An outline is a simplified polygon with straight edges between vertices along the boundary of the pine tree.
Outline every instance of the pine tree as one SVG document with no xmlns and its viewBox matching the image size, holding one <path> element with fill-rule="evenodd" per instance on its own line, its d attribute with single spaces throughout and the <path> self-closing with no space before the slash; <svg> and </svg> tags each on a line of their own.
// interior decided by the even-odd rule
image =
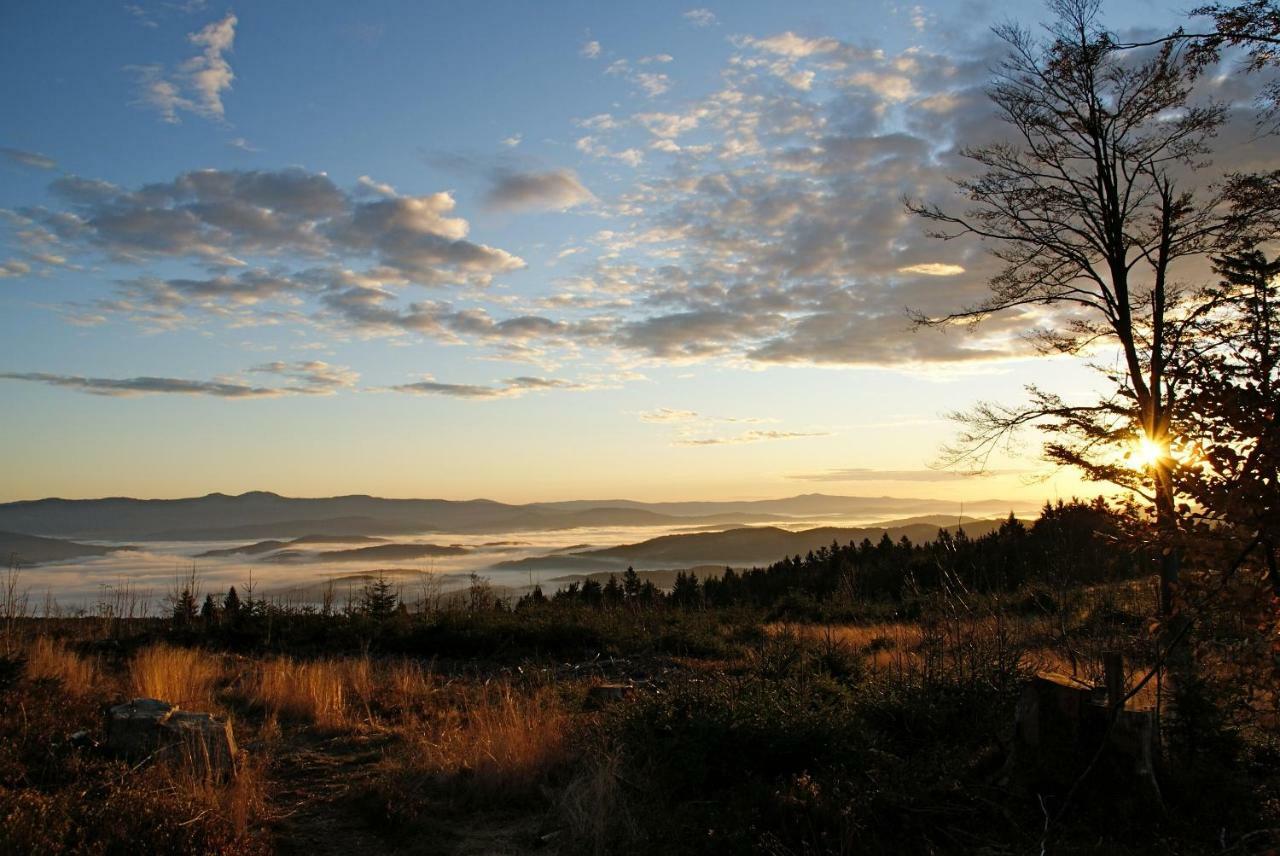
<svg viewBox="0 0 1280 856">
<path fill-rule="evenodd" d="M 174 601 L 173 618 L 176 625 L 182 627 L 193 623 L 198 613 L 198 609 L 194 595 L 190 587 L 185 586 Z"/>
<path fill-rule="evenodd" d="M 399 596 L 394 586 L 383 574 L 379 573 L 376 578 L 366 581 L 360 596 L 359 611 L 377 620 L 385 619 L 394 613 L 399 602 Z"/>
<path fill-rule="evenodd" d="M 628 602 L 634 603 L 640 594 L 641 586 L 641 580 L 633 567 L 629 566 L 623 576 L 623 595 Z"/>
<path fill-rule="evenodd" d="M 207 594 L 202 607 L 200 611 L 200 615 L 206 626 L 211 626 L 216 620 L 218 616 L 218 608 L 212 593 Z"/>
</svg>

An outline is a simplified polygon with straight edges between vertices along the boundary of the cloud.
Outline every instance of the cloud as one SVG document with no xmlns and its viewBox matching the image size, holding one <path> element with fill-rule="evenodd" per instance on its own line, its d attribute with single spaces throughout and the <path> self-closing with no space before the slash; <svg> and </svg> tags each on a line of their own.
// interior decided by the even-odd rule
<svg viewBox="0 0 1280 856">
<path fill-rule="evenodd" d="M 180 122 L 179 113 L 186 112 L 216 121 L 225 120 L 223 93 L 229 90 L 236 76 L 224 55 L 232 51 L 238 18 L 231 12 L 222 19 L 208 24 L 200 30 L 188 34 L 187 40 L 201 51 L 171 71 L 158 64 L 128 66 L 137 79 L 137 103 L 157 111 L 166 123 Z"/>
<path fill-rule="evenodd" d="M 812 431 L 751 430 L 737 435 L 714 437 L 681 437 L 674 440 L 672 445 L 681 446 L 704 446 L 737 445 L 769 441 L 831 436 L 830 432 Z"/>
<path fill-rule="evenodd" d="M 0 279 L 21 276 L 28 274 L 31 269 L 30 265 L 22 261 L 15 259 L 10 259 L 0 263 Z"/>
<path fill-rule="evenodd" d="M 627 59 L 618 59 L 608 65 L 605 70 L 605 74 L 623 77 L 630 83 L 650 98 L 654 98 L 668 92 L 672 86 L 671 78 L 667 74 L 647 71 L 637 71 Z M 656 61 L 663 62 L 672 59 L 667 55 L 643 57 L 637 64 L 651 64 Z"/>
<path fill-rule="evenodd" d="M 639 414 L 641 421 L 652 423 L 680 423 L 696 421 L 700 418 L 697 412 L 689 410 L 682 410 L 667 408 L 660 408 L 650 411 L 646 411 Z"/>
<path fill-rule="evenodd" d="M 644 154 L 639 149 L 631 148 L 619 151 L 612 150 L 595 136 L 586 136 L 578 139 L 575 143 L 575 149 L 596 159 L 608 159 L 617 160 L 631 167 L 637 167 L 644 161 Z"/>
<path fill-rule="evenodd" d="M 57 167 L 56 160 L 42 154 L 9 147 L 0 147 L 0 155 L 13 163 L 30 168 L 44 170 L 51 170 Z"/>
<path fill-rule="evenodd" d="M 294 384 L 286 389 L 300 394 L 331 395 L 342 389 L 352 388 L 359 379 L 358 373 L 346 367 L 332 365 L 322 361 L 283 362 L 277 361 L 252 367 L 249 371 L 255 373 L 265 373 L 293 380 Z"/>
<path fill-rule="evenodd" d="M 847 468 L 815 473 L 787 475 L 787 479 L 826 482 L 877 482 L 881 481 L 904 482 L 944 482 L 967 478 L 981 478 L 1023 473 L 1021 470 L 988 470 L 976 473 L 951 470 L 920 469 L 916 470 L 884 470 L 868 468 Z"/>
<path fill-rule="evenodd" d="M 714 13 L 705 8 L 694 8 L 683 13 L 682 17 L 697 27 L 707 27 L 716 23 L 717 19 Z"/>
<path fill-rule="evenodd" d="M 531 392 L 550 390 L 580 390 L 589 388 L 585 385 L 558 379 L 529 376 L 521 376 L 508 379 L 497 385 L 485 386 L 481 385 L 445 383 L 429 379 L 390 387 L 391 391 L 420 395 L 435 395 L 471 399 L 491 399 L 519 397 Z"/>
<path fill-rule="evenodd" d="M 998 265 L 974 246 L 932 241 L 900 202 L 905 195 L 943 198 L 952 194 L 949 178 L 968 169 L 956 150 L 991 134 L 991 109 L 982 92 L 993 59 L 982 43 L 972 55 L 938 54 L 914 48 L 894 56 L 828 38 L 785 34 L 734 40 L 741 51 L 723 70 L 721 89 L 663 112 L 645 111 L 578 121 L 593 132 L 577 142 L 580 150 L 603 159 L 617 149 L 609 135 L 640 125 L 650 133 L 655 147 L 670 156 L 670 171 L 644 175 L 613 207 L 630 218 L 598 233 L 596 263 L 577 278 L 595 290 L 624 298 L 608 339 L 613 348 L 659 362 L 722 361 L 738 365 L 796 364 L 920 368 L 933 365 L 981 363 L 1028 356 L 1034 351 L 1021 336 L 1029 329 L 1057 321 L 1041 309 L 1008 316 L 978 330 L 913 330 L 906 308 L 932 313 L 982 299 Z M 948 277 L 947 289 L 936 287 L 939 276 Z M 862 74 L 860 86 L 843 82 Z M 909 85 L 888 85 L 896 77 Z"/>
<path fill-rule="evenodd" d="M 357 180 L 357 191 L 363 194 L 369 194 L 394 198 L 398 197 L 399 195 L 393 186 L 387 183 L 377 181 L 366 175 L 360 175 Z"/>
<path fill-rule="evenodd" d="M 652 98 L 663 94 L 670 90 L 672 84 L 668 75 L 659 73 L 642 72 L 635 74 L 630 78 L 647 96 Z"/>
<path fill-rule="evenodd" d="M 791 58 L 801 58 L 819 54 L 831 53 L 839 48 L 841 44 L 838 40 L 830 37 L 806 38 L 789 31 L 774 36 L 760 39 L 746 39 L 747 43 L 774 54 Z"/>
<path fill-rule="evenodd" d="M 521 133 L 516 133 L 502 140 L 502 145 L 508 148 L 516 148 L 521 144 L 523 137 Z"/>
<path fill-rule="evenodd" d="M 140 264 L 152 259 L 183 258 L 218 266 L 245 267 L 247 257 L 368 258 L 377 266 L 383 279 L 397 279 L 426 285 L 487 284 L 494 275 L 524 267 L 523 260 L 503 250 L 468 240 L 469 223 L 455 214 L 456 200 L 447 192 L 410 196 L 396 195 L 395 189 L 362 176 L 355 194 L 344 193 L 326 174 L 295 167 L 278 170 L 199 170 L 181 174 L 173 180 L 127 189 L 99 180 L 64 175 L 49 185 L 53 196 L 67 203 L 62 211 L 33 206 L 13 213 L 26 235 L 78 252 L 96 251 L 115 262 Z"/>
<path fill-rule="evenodd" d="M 188 36 L 189 42 L 204 49 L 200 55 L 189 60 L 182 67 L 182 72 L 197 96 L 198 111 L 206 115 L 220 119 L 225 115 L 221 97 L 222 92 L 229 89 L 234 79 L 234 73 L 222 54 L 232 50 L 238 18 L 230 12 L 224 19 L 207 25 L 199 31 Z"/>
<path fill-rule="evenodd" d="M 492 209 L 506 211 L 563 210 L 592 201 L 596 198 L 580 181 L 573 171 L 566 169 L 557 169 L 544 172 L 519 172 L 508 170 L 499 170 L 494 175 L 494 183 L 485 196 L 485 202 Z"/>
<path fill-rule="evenodd" d="M 602 49 L 600 42 L 595 40 L 589 40 L 582 45 L 579 52 L 580 56 L 590 59 L 596 59 L 601 55 Z"/>
<path fill-rule="evenodd" d="M 96 378 L 44 373 L 0 373 L 0 379 L 35 382 L 105 397 L 131 397 L 155 394 L 199 395 L 235 399 L 266 398 L 289 394 L 290 390 L 266 387 L 257 387 L 239 383 L 212 381 L 200 381 L 162 377 L 139 377 L 120 379 Z"/>
<path fill-rule="evenodd" d="M 920 274 L 928 276 L 955 276 L 965 273 L 965 268 L 959 264 L 936 263 L 919 263 L 902 267 L 897 270 L 901 273 L 914 274 Z"/>
</svg>

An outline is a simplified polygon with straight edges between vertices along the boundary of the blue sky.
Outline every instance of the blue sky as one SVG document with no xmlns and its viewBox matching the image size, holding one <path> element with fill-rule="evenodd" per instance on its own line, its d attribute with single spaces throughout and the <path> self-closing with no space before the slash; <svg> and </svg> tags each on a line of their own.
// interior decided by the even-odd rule
<svg viewBox="0 0 1280 856">
<path fill-rule="evenodd" d="M 1079 492 L 1069 473 L 1028 486 L 1035 457 L 997 460 L 995 476 L 972 482 L 926 469 L 952 430 L 942 415 L 984 397 L 1014 399 L 1031 380 L 1071 392 L 1092 382 L 1079 364 L 1035 356 L 1017 334 L 1054 318 L 1028 315 L 996 321 L 972 335 L 909 331 L 904 308 L 941 311 L 980 297 L 994 263 L 977 247 L 931 242 L 901 208 L 903 194 L 944 199 L 960 146 L 994 130 L 980 89 L 997 54 L 988 27 L 1027 9 L 992 3 L 644 3 L 9 3 L 1 12 L 0 250 L 1 500 L 51 495 L 182 495 L 264 489 L 302 495 L 345 493 L 523 500 L 615 495 L 655 499 L 761 496 L 805 492 L 1028 497 Z M 1179 22 L 1161 3 L 1110 4 L 1110 26 L 1170 28 Z"/>
</svg>

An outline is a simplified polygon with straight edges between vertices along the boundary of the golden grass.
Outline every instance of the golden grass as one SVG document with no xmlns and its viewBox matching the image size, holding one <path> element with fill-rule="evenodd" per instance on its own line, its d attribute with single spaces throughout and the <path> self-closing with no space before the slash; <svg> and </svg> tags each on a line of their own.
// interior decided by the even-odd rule
<svg viewBox="0 0 1280 856">
<path fill-rule="evenodd" d="M 430 706 L 437 691 L 434 675 L 428 668 L 424 668 L 419 662 L 411 660 L 394 660 L 386 666 L 383 673 L 381 702 L 382 706 L 401 715 L 410 715 Z"/>
<path fill-rule="evenodd" d="M 157 777 L 156 785 L 177 795 L 199 813 L 194 816 L 213 815 L 225 821 L 236 836 L 245 837 L 256 819 L 264 814 L 266 805 L 266 784 L 261 768 L 262 762 L 242 752 L 233 775 L 222 777 L 211 775 L 207 759 L 200 758 L 187 751 L 167 758 L 164 762 L 156 765 L 150 775 Z"/>
<path fill-rule="evenodd" d="M 78 696 L 91 694 L 99 679 L 99 670 L 96 662 L 87 659 L 66 648 L 62 643 L 41 635 L 31 644 L 26 653 L 25 674 L 29 680 L 57 680 L 66 692 Z"/>
<path fill-rule="evenodd" d="M 307 661 L 278 657 L 258 662 L 241 679 L 240 690 L 248 703 L 265 711 L 268 722 L 278 719 L 309 723 L 331 730 L 349 730 L 363 726 L 378 727 L 380 715 L 389 715 L 394 719 L 420 721 L 430 708 L 437 690 L 433 674 L 414 660 L 398 660 L 379 664 L 366 656 L 354 658 L 331 658 Z"/>
<path fill-rule="evenodd" d="M 566 761 L 569 754 L 568 736 L 572 719 L 557 695 L 547 687 L 523 693 L 506 683 L 496 683 L 464 691 L 427 729 L 406 728 L 405 738 L 412 752 L 407 762 L 416 771 L 438 779 L 466 775 L 468 783 L 484 791 L 508 793 L 529 791 L 550 771 Z"/>
<path fill-rule="evenodd" d="M 131 689 L 138 696 L 160 699 L 190 710 L 210 710 L 216 705 L 215 693 L 218 685 L 224 677 L 223 663 L 218 655 L 197 649 L 178 648 L 165 645 L 157 645 L 139 651 L 130 664 L 129 675 Z"/>
<path fill-rule="evenodd" d="M 346 678 L 348 670 L 344 661 L 331 659 L 303 662 L 284 657 L 276 657 L 257 664 L 246 680 L 243 688 L 249 701 L 264 710 L 269 718 L 310 722 L 327 729 L 339 729 L 349 726 L 351 693 Z"/>
</svg>

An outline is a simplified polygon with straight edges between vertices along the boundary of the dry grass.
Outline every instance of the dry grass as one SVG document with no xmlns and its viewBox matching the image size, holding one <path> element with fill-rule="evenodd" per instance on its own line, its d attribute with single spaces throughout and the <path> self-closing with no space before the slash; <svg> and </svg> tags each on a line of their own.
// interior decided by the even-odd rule
<svg viewBox="0 0 1280 856">
<path fill-rule="evenodd" d="M 584 849 L 598 856 L 609 852 L 611 835 L 620 834 L 622 838 L 632 840 L 636 837 L 636 822 L 628 808 L 627 801 L 620 784 L 621 758 L 616 751 L 600 750 L 593 754 L 564 788 L 557 806 L 574 839 L 582 844 Z"/>
<path fill-rule="evenodd" d="M 138 696 L 160 699 L 193 710 L 212 710 L 216 705 L 215 691 L 225 676 L 222 659 L 218 655 L 196 649 L 178 648 L 165 645 L 157 645 L 139 651 L 130 664 L 129 675 L 131 689 Z"/>
<path fill-rule="evenodd" d="M 342 729 L 351 725 L 350 703 L 354 694 L 349 688 L 347 676 L 351 670 L 346 661 L 331 659 L 301 662 L 283 656 L 259 662 L 245 680 L 243 688 L 250 703 L 264 710 L 269 718 L 308 722 L 327 729 Z"/>
<path fill-rule="evenodd" d="M 277 657 L 254 664 L 241 680 L 241 690 L 248 703 L 265 711 L 268 723 L 277 719 L 314 724 L 327 730 L 350 730 L 362 727 L 381 727 L 380 716 L 388 716 L 394 721 L 408 719 L 417 722 L 429 713 L 437 688 L 433 673 L 414 660 L 398 660 L 380 664 L 365 657 L 300 661 L 285 657 Z"/>
<path fill-rule="evenodd" d="M 556 694 L 546 687 L 524 693 L 503 682 L 461 691 L 449 706 L 442 708 L 431 726 L 407 726 L 404 735 L 410 750 L 408 765 L 415 771 L 437 780 L 465 776 L 468 783 L 485 792 L 511 794 L 529 793 L 554 769 L 566 762 L 570 753 L 568 737 L 572 718 Z"/>
<path fill-rule="evenodd" d="M 395 660 L 384 666 L 380 699 L 382 707 L 402 717 L 411 716 L 430 708 L 438 691 L 435 677 L 430 669 L 413 660 Z"/>
<path fill-rule="evenodd" d="M 59 682 L 64 690 L 72 695 L 83 696 L 92 693 L 99 680 L 99 669 L 96 662 L 85 658 L 66 648 L 64 644 L 45 636 L 39 636 L 28 647 L 26 654 L 25 675 L 29 680 L 54 680 Z"/>
<path fill-rule="evenodd" d="M 234 775 L 222 780 L 210 775 L 207 762 L 188 753 L 184 754 L 158 766 L 156 774 L 164 785 L 205 811 L 218 817 L 228 824 L 236 836 L 246 836 L 253 821 L 265 813 L 266 801 L 266 786 L 260 767 L 262 762 L 243 755 L 237 764 Z"/>
</svg>

